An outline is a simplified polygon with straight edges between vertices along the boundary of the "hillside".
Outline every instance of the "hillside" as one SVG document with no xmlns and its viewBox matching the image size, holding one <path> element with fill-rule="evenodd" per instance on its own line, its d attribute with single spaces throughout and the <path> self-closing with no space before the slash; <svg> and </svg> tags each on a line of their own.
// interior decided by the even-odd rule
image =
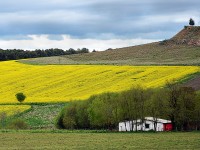
<svg viewBox="0 0 200 150">
<path fill-rule="evenodd" d="M 184 44 L 189 45 L 200 46 L 200 27 L 198 26 L 185 26 L 183 30 L 182 30 L 172 38 L 169 41 L 175 42 L 177 44 Z"/>
<path fill-rule="evenodd" d="M 25 63 L 38 64 L 104 64 L 127 65 L 200 65 L 200 27 L 196 26 L 192 27 L 193 26 L 187 26 L 173 37 L 171 39 L 153 43 L 136 46 L 121 48 L 108 50 L 100 52 L 96 52 L 84 54 L 80 54 L 67 56 L 53 57 L 39 58 L 21 61 Z"/>
</svg>

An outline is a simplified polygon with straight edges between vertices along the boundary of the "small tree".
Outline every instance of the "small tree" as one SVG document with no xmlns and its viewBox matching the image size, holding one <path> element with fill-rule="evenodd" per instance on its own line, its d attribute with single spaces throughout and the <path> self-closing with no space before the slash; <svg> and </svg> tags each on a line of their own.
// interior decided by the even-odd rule
<svg viewBox="0 0 200 150">
<path fill-rule="evenodd" d="M 15 95 L 17 99 L 21 104 L 25 99 L 27 97 L 22 93 L 18 93 Z"/>
<path fill-rule="evenodd" d="M 195 25 L 195 21 L 191 18 L 190 17 L 189 24 L 189 25 L 194 26 Z"/>
<path fill-rule="evenodd" d="M 158 118 L 163 117 L 164 117 L 164 114 L 166 114 L 166 89 L 155 89 L 149 99 L 146 105 L 147 111 L 148 114 L 153 117 L 154 127 L 154 131 L 156 131 L 158 122 Z"/>
</svg>

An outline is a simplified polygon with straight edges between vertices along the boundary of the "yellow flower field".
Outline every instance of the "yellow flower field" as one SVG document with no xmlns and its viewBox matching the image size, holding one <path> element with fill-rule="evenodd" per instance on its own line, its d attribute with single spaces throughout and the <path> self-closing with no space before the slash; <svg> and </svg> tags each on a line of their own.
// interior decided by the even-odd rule
<svg viewBox="0 0 200 150">
<path fill-rule="evenodd" d="M 0 115 L 2 113 L 6 113 L 7 116 L 8 114 L 8 116 L 22 112 L 31 108 L 31 106 L 27 105 L 0 105 Z"/>
<path fill-rule="evenodd" d="M 57 102 L 68 101 L 78 99 L 85 99 L 94 94 L 98 94 L 104 92 L 110 91 L 111 92 L 116 92 L 126 90 L 136 85 L 140 85 L 146 87 L 158 87 L 163 86 L 166 82 L 166 80 L 178 80 L 188 75 L 199 71 L 199 67 L 191 66 L 179 66 L 181 67 L 173 66 L 115 66 L 93 65 L 29 65 L 20 63 L 13 61 L 7 61 L 3 62 L 0 62 L 0 103 L 18 103 L 14 95 L 19 92 L 23 92 L 27 97 L 24 102 Z"/>
</svg>

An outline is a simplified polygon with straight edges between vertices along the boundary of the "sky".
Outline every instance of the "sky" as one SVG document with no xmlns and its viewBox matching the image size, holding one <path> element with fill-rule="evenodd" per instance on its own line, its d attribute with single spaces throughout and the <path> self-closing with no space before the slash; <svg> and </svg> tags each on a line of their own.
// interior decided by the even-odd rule
<svg viewBox="0 0 200 150">
<path fill-rule="evenodd" d="M 66 50 L 70 48 L 76 49 L 85 47 L 90 49 L 90 51 L 95 50 L 101 51 L 110 48 L 117 48 L 138 45 L 171 38 L 186 25 L 188 24 L 190 18 L 194 19 L 196 25 L 200 24 L 200 13 L 199 9 L 200 4 L 199 0 L 136 0 L 7 0 L 5 1 L 1 0 L 0 3 L 1 8 L 0 11 L 0 48 L 5 49 L 23 49 L 30 50 L 37 49 L 60 48 Z"/>
</svg>

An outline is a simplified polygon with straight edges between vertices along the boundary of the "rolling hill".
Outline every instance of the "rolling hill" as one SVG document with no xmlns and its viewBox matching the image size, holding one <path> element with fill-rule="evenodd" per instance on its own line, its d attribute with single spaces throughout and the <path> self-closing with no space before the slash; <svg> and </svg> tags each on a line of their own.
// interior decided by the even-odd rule
<svg viewBox="0 0 200 150">
<path fill-rule="evenodd" d="M 25 60 L 21 61 L 25 63 L 38 64 L 99 64 L 122 65 L 200 65 L 200 26 L 185 26 L 180 32 L 170 39 L 158 42 L 136 46 L 122 48 L 106 50 L 107 51 L 89 53 L 85 54 L 80 54 L 74 55 L 40 58 Z"/>
</svg>

